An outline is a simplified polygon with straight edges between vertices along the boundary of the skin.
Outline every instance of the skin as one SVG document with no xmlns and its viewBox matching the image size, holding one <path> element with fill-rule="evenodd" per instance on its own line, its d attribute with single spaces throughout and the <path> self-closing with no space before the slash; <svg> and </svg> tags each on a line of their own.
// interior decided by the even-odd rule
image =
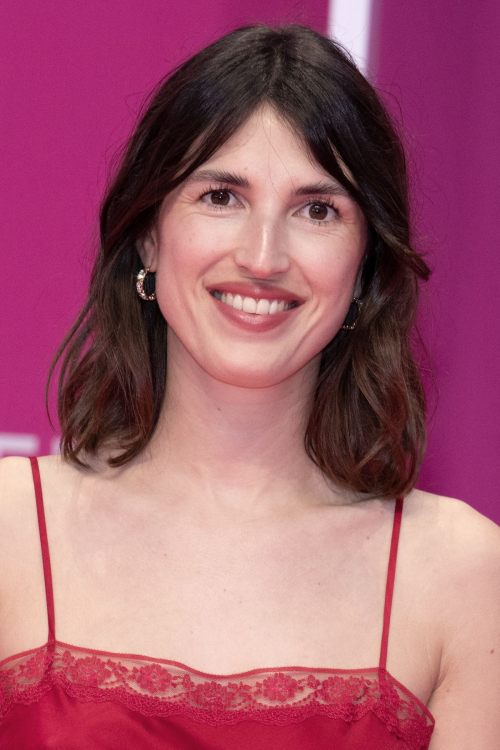
<svg viewBox="0 0 500 750">
<path fill-rule="evenodd" d="M 58 640 L 90 648 L 171 659 L 210 673 L 229 674 L 274 665 L 302 665 L 351 669 L 378 665 L 384 590 L 394 502 L 352 494 L 328 483 L 304 452 L 302 434 L 322 349 L 340 328 L 357 287 L 366 241 L 366 225 L 360 210 L 348 197 L 334 197 L 340 216 L 330 223 L 311 224 L 308 203 L 322 196 L 293 196 L 297 186 L 330 178 L 314 162 L 291 130 L 266 109 L 258 111 L 203 167 L 229 170 L 247 178 L 251 187 L 237 189 L 227 209 L 216 210 L 199 194 L 214 188 L 210 183 L 184 185 L 164 202 L 158 221 L 139 248 L 144 265 L 155 271 L 158 302 L 169 325 L 167 393 L 159 425 L 146 452 L 119 470 L 97 461 L 93 473 L 80 472 L 54 456 L 41 457 L 40 463 L 54 580 Z M 500 692 L 500 529 L 465 503 L 415 490 L 405 498 L 388 652 L 388 671 L 428 707 L 437 721 L 430 750 L 498 750 L 500 731 L 498 696 Z M 25 457 L 0 460 L 0 659 L 46 642 L 46 611 L 31 473 Z M 306 301 L 288 322 L 262 335 L 234 329 L 220 314 L 205 288 L 220 281 L 259 279 L 294 291 Z"/>
<path fill-rule="evenodd" d="M 317 492 L 332 494 L 303 450 L 302 425 L 315 384 L 321 351 L 341 327 L 354 294 L 367 240 L 367 226 L 361 210 L 350 197 L 319 194 L 295 196 L 298 187 L 321 181 L 336 182 L 314 163 L 294 133 L 268 109 L 258 111 L 204 166 L 245 176 L 251 187 L 235 189 L 226 207 L 213 206 L 213 194 L 200 197 L 200 193 L 225 186 L 205 179 L 182 187 L 164 201 L 158 223 L 140 249 L 142 261 L 156 273 L 157 300 L 169 325 L 167 393 L 162 421 L 151 443 L 148 460 L 163 464 L 167 455 L 169 465 L 186 465 L 187 473 L 199 477 L 203 499 L 197 511 L 204 513 L 212 505 L 225 513 L 248 514 L 301 503 L 317 502 Z M 223 318 L 205 288 L 227 280 L 263 280 L 294 292 L 306 301 L 288 322 L 269 332 L 256 334 L 238 329 Z M 324 210 L 325 219 L 314 220 L 314 198 L 333 201 L 335 207 Z M 336 491 L 334 501 L 345 502 L 345 493 Z"/>
</svg>

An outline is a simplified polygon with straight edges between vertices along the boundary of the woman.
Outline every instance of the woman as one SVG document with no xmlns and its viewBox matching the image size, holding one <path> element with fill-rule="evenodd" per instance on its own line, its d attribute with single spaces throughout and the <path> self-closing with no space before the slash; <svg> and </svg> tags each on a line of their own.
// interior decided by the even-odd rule
<svg viewBox="0 0 500 750">
<path fill-rule="evenodd" d="M 499 529 L 465 503 L 413 490 L 425 445 L 423 391 L 409 345 L 417 298 L 417 281 L 428 277 L 428 267 L 411 245 L 405 166 L 400 142 L 375 92 L 339 46 L 307 28 L 293 25 L 278 29 L 256 26 L 234 30 L 183 64 L 157 89 L 135 132 L 101 208 L 101 242 L 85 307 L 57 356 L 62 358 L 59 397 L 62 456 L 1 461 L 1 684 L 0 748 L 382 748 L 494 750 L 499 742 Z"/>
</svg>

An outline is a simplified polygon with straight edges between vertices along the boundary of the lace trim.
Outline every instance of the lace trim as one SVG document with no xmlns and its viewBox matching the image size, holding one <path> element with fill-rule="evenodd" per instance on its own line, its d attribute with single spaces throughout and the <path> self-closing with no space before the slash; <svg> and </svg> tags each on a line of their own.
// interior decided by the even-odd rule
<svg viewBox="0 0 500 750">
<path fill-rule="evenodd" d="M 272 725 L 283 725 L 299 722 L 314 714 L 322 714 L 335 719 L 356 721 L 371 711 L 412 750 L 427 750 L 435 721 L 424 705 L 384 669 L 349 670 L 312 669 L 300 667 L 285 667 L 251 671 L 235 675 L 210 675 L 196 671 L 178 663 L 127 655 L 104 653 L 56 642 L 11 658 L 0 665 L 0 719 L 4 717 L 13 703 L 29 704 L 38 700 L 56 684 L 61 685 L 68 694 L 82 701 L 98 701 L 114 700 L 144 715 L 164 717 L 179 713 L 211 725 L 232 724 L 249 719 Z"/>
</svg>

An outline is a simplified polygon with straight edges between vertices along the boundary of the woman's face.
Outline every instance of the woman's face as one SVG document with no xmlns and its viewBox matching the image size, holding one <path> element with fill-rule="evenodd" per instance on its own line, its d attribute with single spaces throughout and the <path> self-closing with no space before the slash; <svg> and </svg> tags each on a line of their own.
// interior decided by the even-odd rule
<svg viewBox="0 0 500 750">
<path fill-rule="evenodd" d="M 354 294 L 367 241 L 367 223 L 360 209 L 339 184 L 315 162 L 287 124 L 283 124 L 268 106 L 255 112 L 245 125 L 163 202 L 157 224 L 140 249 L 143 262 L 156 272 L 156 292 L 159 306 L 169 326 L 168 357 L 191 357 L 205 373 L 223 382 L 246 387 L 263 387 L 278 384 L 306 367 L 316 367 L 318 356 L 342 325 Z"/>
</svg>

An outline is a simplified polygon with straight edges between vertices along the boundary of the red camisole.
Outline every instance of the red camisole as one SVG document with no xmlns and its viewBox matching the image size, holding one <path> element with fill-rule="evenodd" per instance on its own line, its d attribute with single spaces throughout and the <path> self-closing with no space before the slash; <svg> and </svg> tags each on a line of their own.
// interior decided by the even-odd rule
<svg viewBox="0 0 500 750">
<path fill-rule="evenodd" d="M 427 750 L 435 721 L 423 703 L 386 671 L 386 663 L 390 618 L 403 499 L 396 501 L 388 568 L 381 649 L 379 666 L 365 669 L 346 670 L 292 666 L 259 669 L 231 675 L 206 674 L 177 662 L 132 654 L 111 653 L 77 647 L 56 640 L 52 580 L 38 459 L 31 458 L 43 560 L 49 627 L 47 644 L 0 661 L 0 749 L 19 750 L 156 750 L 173 749 L 194 750 L 298 750 Z"/>
</svg>

